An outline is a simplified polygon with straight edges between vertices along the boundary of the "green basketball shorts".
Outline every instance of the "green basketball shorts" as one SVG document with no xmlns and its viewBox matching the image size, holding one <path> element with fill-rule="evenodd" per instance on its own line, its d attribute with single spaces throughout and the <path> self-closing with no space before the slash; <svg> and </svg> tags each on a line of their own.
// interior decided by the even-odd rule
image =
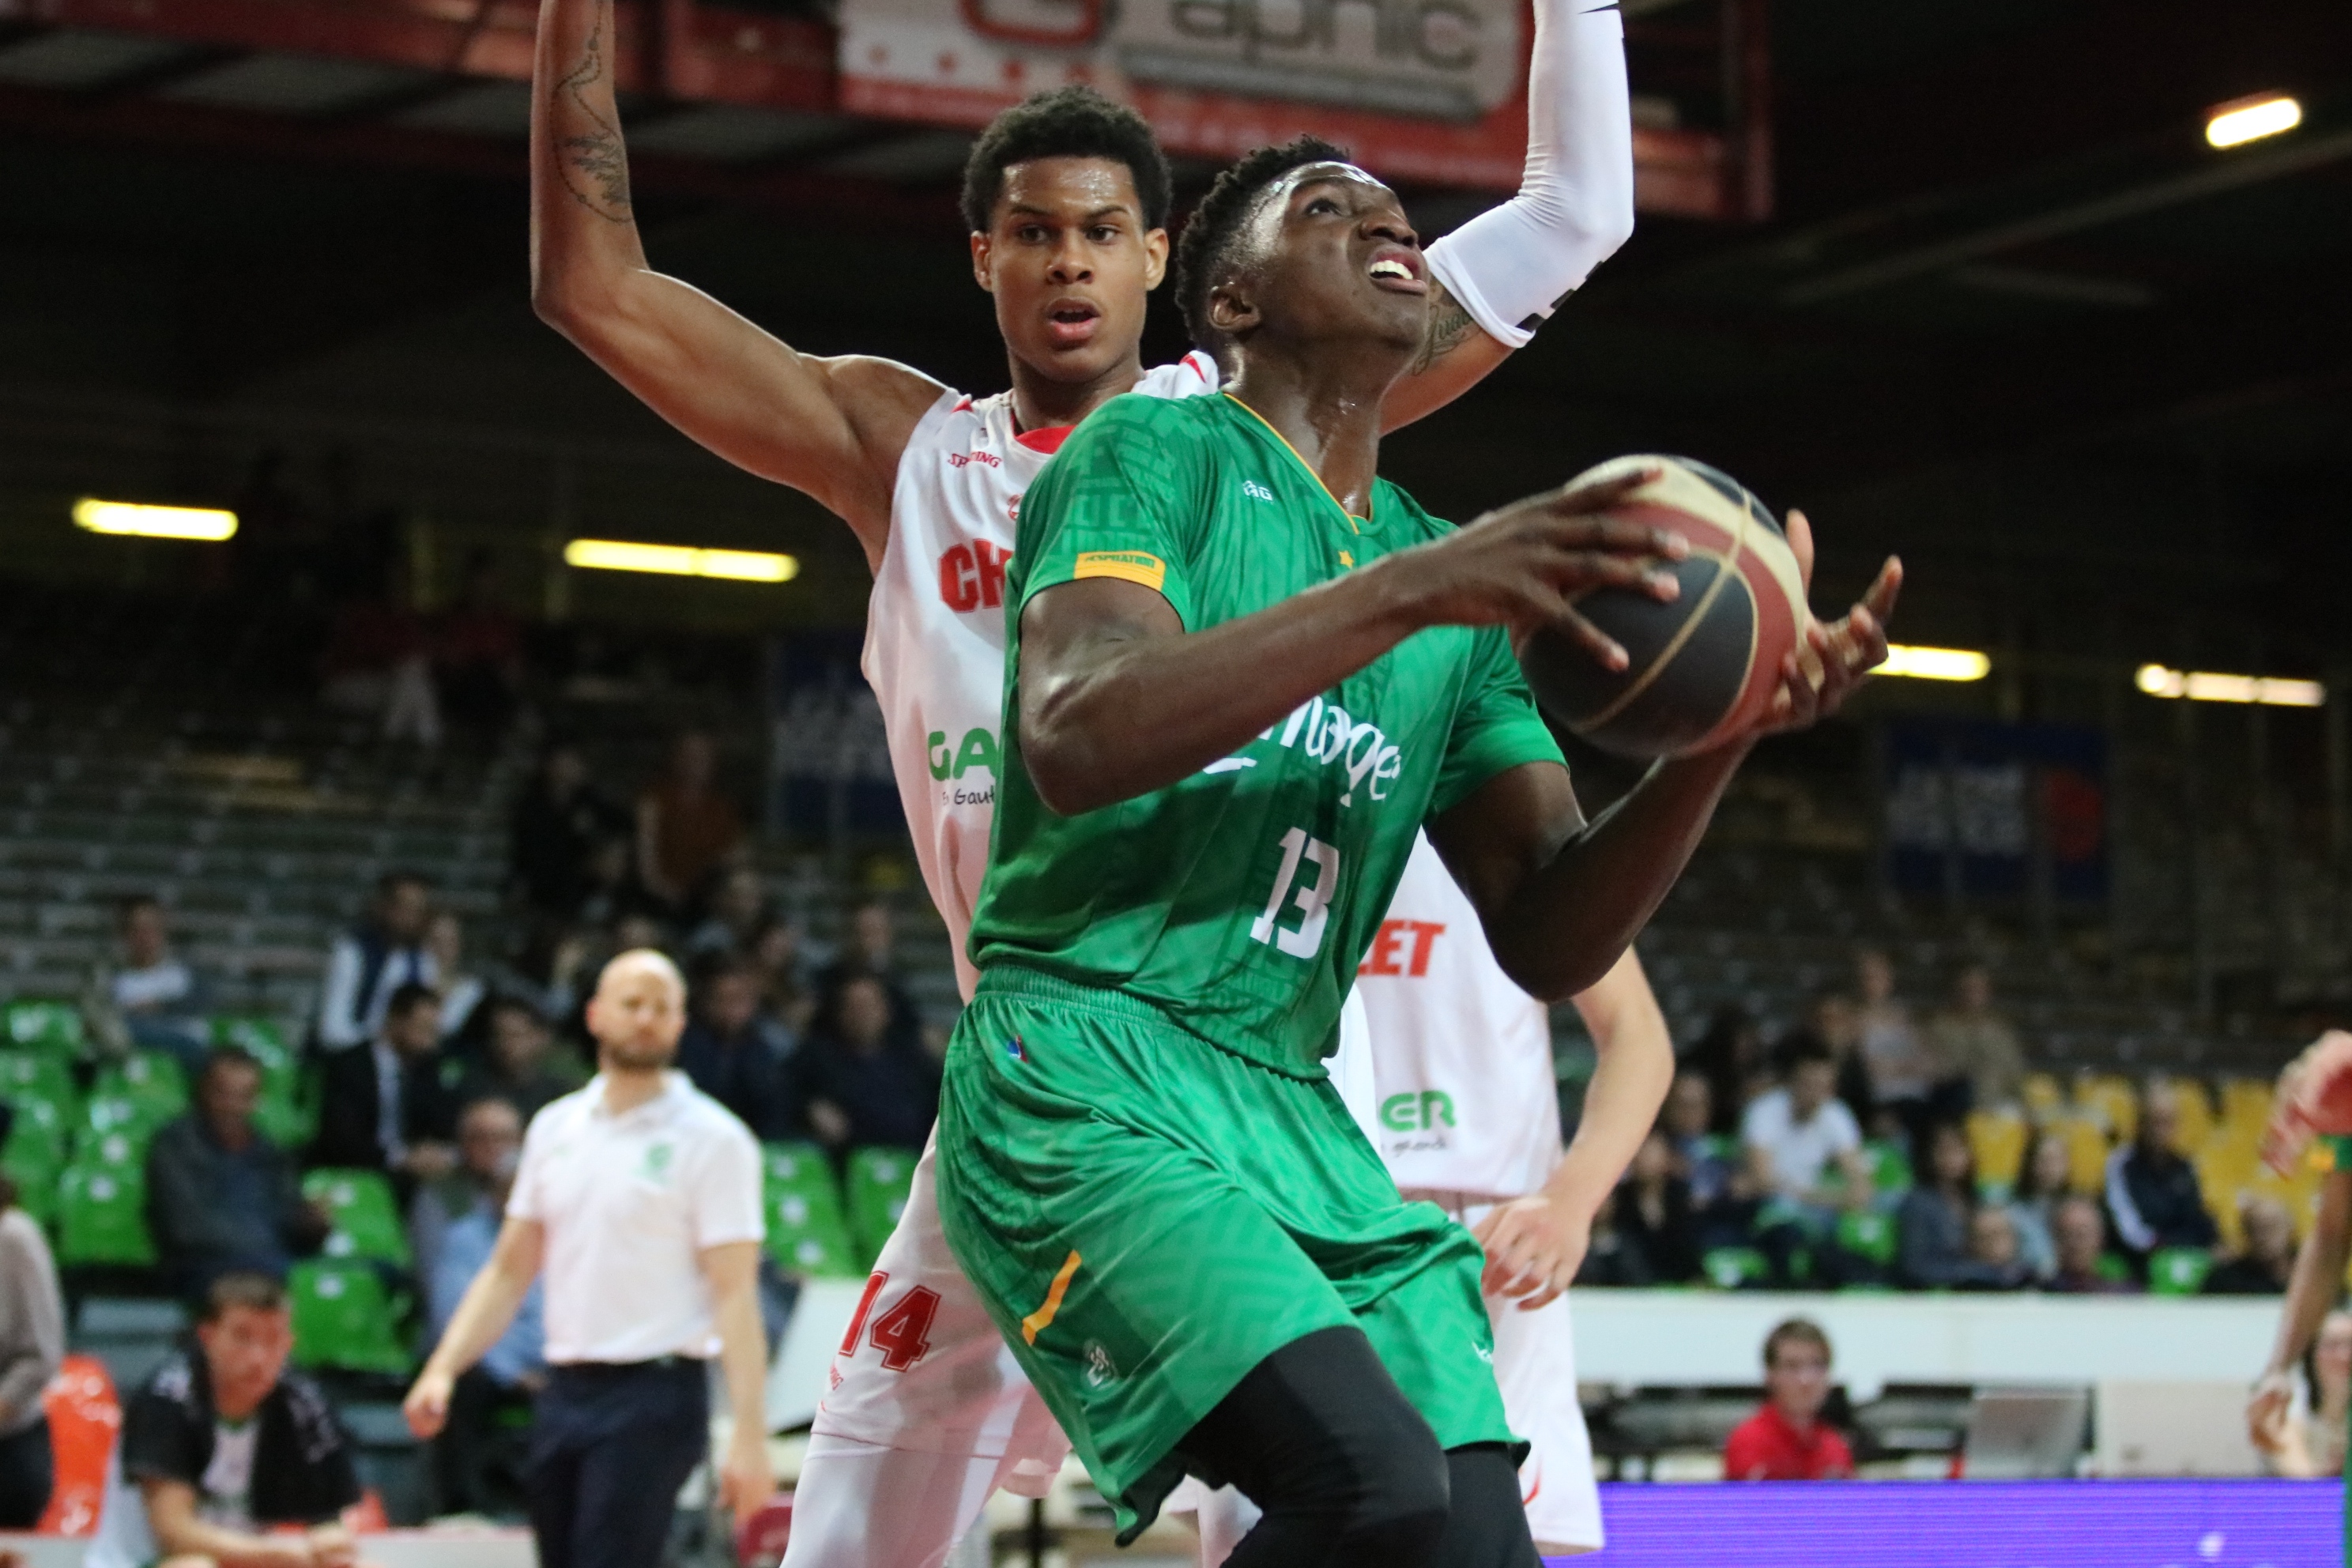
<svg viewBox="0 0 2352 1568">
<path fill-rule="evenodd" d="M 1398 1385 L 1445 1446 L 1512 1442 L 1494 1376 L 1491 1332 L 1479 1289 L 1481 1251 L 1468 1232 L 1430 1204 L 1406 1204 L 1328 1082 L 1288 1076 L 1217 1048 L 1132 998 L 1010 968 L 986 973 L 949 1047 L 938 1138 L 940 1209 L 949 1246 L 1117 1515 L 1123 1542 L 1149 1524 L 1184 1471 L 1174 1447 L 1258 1362 L 1307 1333 L 1351 1322 L 1363 1331 Z"/>
</svg>

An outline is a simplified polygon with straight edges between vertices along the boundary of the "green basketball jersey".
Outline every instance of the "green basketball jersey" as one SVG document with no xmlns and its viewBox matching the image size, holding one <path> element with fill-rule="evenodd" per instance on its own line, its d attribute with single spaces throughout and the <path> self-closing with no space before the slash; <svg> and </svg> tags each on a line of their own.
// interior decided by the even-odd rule
<svg viewBox="0 0 2352 1568">
<path fill-rule="evenodd" d="M 2326 1152 L 2322 1156 L 2329 1171 L 2352 1171 L 2352 1137 L 2329 1135 L 2321 1138 L 2316 1142 Z"/>
<path fill-rule="evenodd" d="M 1085 576 L 1118 576 L 1160 591 L 1192 633 L 1255 613 L 1387 554 L 1451 531 L 1385 479 L 1375 484 L 1370 520 L 1349 518 L 1289 444 L 1248 408 L 1227 395 L 1179 400 L 1121 396 L 1083 423 L 1025 495 L 1006 582 L 1007 657 L 1001 789 L 990 864 L 971 926 L 971 953 L 981 970 L 1013 963 L 1143 998 L 1191 1032 L 1265 1066 L 1318 1078 L 1348 986 L 1390 900 L 1420 826 L 1506 768 L 1561 756 L 1533 707 L 1504 629 L 1442 626 L 1421 631 L 1223 759 L 1170 787 L 1077 816 L 1058 816 L 1041 803 L 1022 763 L 1015 716 L 1022 608 L 1035 593 Z"/>
</svg>

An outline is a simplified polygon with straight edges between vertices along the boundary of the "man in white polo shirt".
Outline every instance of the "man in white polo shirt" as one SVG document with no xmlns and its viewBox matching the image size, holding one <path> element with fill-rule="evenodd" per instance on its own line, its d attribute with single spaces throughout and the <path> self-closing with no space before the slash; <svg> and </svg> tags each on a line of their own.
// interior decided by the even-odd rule
<svg viewBox="0 0 2352 1568">
<path fill-rule="evenodd" d="M 455 1380 L 499 1340 L 543 1264 L 549 1384 L 537 1404 L 528 1483 L 540 1568 L 652 1568 L 660 1561 L 679 1487 L 708 1450 L 708 1360 L 719 1357 L 735 1426 L 719 1476 L 720 1500 L 744 1518 L 772 1492 L 762 1407 L 766 1354 L 755 1289 L 762 1224 L 759 1148 L 740 1121 L 669 1068 L 684 1022 L 684 983 L 665 956 L 644 949 L 615 957 L 603 972 L 586 1019 L 599 1047 L 599 1075 L 582 1089 L 550 1103 L 530 1122 L 496 1252 L 467 1289 L 404 1405 L 417 1436 L 431 1438 L 444 1424 Z"/>
</svg>

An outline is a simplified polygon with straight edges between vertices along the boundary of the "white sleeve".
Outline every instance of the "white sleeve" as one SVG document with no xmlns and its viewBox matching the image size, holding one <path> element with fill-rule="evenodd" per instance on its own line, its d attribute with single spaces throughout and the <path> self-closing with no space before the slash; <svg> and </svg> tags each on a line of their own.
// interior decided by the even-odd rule
<svg viewBox="0 0 2352 1568">
<path fill-rule="evenodd" d="M 365 1020 L 353 1018 L 359 1005 L 362 956 L 358 944 L 347 937 L 339 938 L 332 947 L 321 996 L 318 1025 L 320 1041 L 326 1048 L 340 1050 L 358 1044 L 366 1037 Z"/>
<path fill-rule="evenodd" d="M 505 1210 L 506 1218 L 543 1222 L 545 1215 L 541 1188 L 544 1142 L 539 1133 L 546 1116 L 543 1111 L 533 1117 L 526 1131 Z"/>
<path fill-rule="evenodd" d="M 724 1128 L 703 1141 L 693 1195 L 694 1246 L 698 1252 L 720 1245 L 764 1239 L 762 1174 L 759 1146 L 748 1131 L 730 1116 Z"/>
<path fill-rule="evenodd" d="M 1835 1152 L 1842 1154 L 1859 1151 L 1863 1142 L 1860 1128 L 1850 1109 L 1840 1100 L 1831 1100 L 1825 1107 L 1825 1110 L 1833 1113 L 1832 1125 L 1834 1131 L 1832 1141 Z"/>
<path fill-rule="evenodd" d="M 1542 321 L 1631 235 L 1634 223 L 1631 111 L 1624 58 L 1622 18 L 1612 0 L 1538 0 L 1528 86 L 1528 145 L 1522 185 L 1517 196 L 1471 220 L 1429 247 L 1431 271 L 1488 334 L 1513 350 L 1525 345 Z"/>
</svg>

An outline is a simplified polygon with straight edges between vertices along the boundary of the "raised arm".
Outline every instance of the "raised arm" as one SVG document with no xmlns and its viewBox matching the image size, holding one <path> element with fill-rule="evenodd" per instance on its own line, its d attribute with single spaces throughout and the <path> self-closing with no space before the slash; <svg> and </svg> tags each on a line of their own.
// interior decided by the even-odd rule
<svg viewBox="0 0 2352 1568">
<path fill-rule="evenodd" d="M 698 289 L 650 269 L 635 220 L 615 96 L 614 15 L 611 0 L 542 0 L 536 46 L 530 149 L 532 300 L 539 314 L 671 424 L 709 450 L 745 469 L 803 491 L 846 521 L 876 563 L 885 543 L 896 463 L 916 423 L 943 389 L 935 381 L 895 362 L 862 356 L 806 356 Z"/>
<path fill-rule="evenodd" d="M 1528 82 L 1528 143 L 1522 185 L 1516 195 L 1433 244 L 1428 251 L 1433 284 L 1428 331 L 1422 353 L 1389 394 L 1382 409 L 1384 429 L 1417 421 L 1459 396 L 1530 340 L 1536 328 L 1632 235 L 1634 220 L 1631 121 L 1622 20 L 1616 5 L 1597 0 L 1536 0 Z"/>
</svg>

